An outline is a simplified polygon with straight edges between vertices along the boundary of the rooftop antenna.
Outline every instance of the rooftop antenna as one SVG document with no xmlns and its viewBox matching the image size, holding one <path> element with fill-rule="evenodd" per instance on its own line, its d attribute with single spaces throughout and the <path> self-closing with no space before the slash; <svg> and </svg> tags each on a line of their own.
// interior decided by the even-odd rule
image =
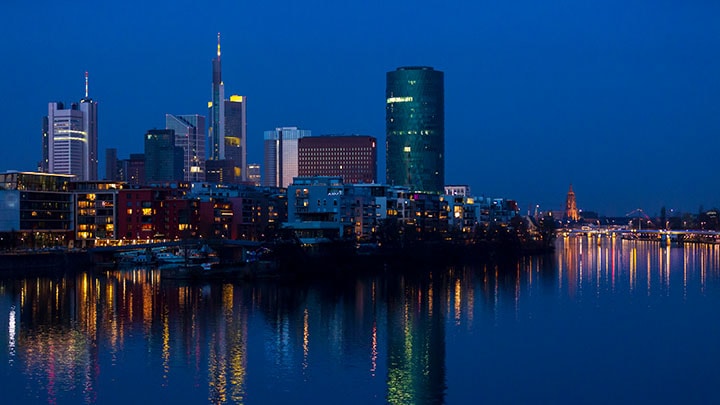
<svg viewBox="0 0 720 405">
<path fill-rule="evenodd" d="M 218 37 L 217 52 L 218 60 L 219 60 L 221 55 L 220 42 L 220 34 L 218 31 L 217 39 Z"/>
<path fill-rule="evenodd" d="M 89 91 L 88 75 L 88 71 L 86 71 L 85 74 L 85 98 L 88 98 Z"/>
</svg>

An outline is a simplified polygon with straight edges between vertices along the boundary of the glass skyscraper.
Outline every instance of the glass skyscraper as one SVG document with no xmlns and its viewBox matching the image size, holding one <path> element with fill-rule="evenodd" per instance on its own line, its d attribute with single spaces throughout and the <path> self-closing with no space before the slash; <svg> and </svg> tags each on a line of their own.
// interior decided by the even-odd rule
<svg viewBox="0 0 720 405">
<path fill-rule="evenodd" d="M 162 130 L 155 129 L 147 131 L 145 138 L 145 181 L 149 184 L 159 184 L 171 182 L 183 181 L 183 160 L 184 151 L 182 147 L 176 146 L 175 141 L 175 132 L 171 129 L 164 129 Z"/>
<path fill-rule="evenodd" d="M 205 137 L 204 133 L 205 123 L 205 117 L 200 115 L 178 115 L 166 114 L 166 129 L 170 129 L 174 131 L 175 135 L 175 146 L 182 147 L 184 156 L 183 173 L 183 180 L 192 182 L 205 181 Z"/>
<path fill-rule="evenodd" d="M 293 183 L 293 178 L 298 176 L 298 139 L 311 136 L 311 131 L 298 129 L 297 127 L 283 127 L 273 130 L 264 132 L 264 166 L 263 185 L 273 187 L 286 187 Z"/>
<path fill-rule="evenodd" d="M 444 75 L 442 71 L 435 70 L 431 67 L 417 66 L 419 67 L 400 67 L 393 71 L 387 72 L 386 79 L 386 182 L 391 185 L 404 186 L 413 191 L 420 191 L 442 193 L 444 188 Z"/>
</svg>

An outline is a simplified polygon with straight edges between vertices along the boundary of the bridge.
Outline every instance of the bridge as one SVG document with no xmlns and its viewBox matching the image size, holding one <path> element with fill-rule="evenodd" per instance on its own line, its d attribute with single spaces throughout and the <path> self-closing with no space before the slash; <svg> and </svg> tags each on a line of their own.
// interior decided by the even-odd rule
<svg viewBox="0 0 720 405">
<path fill-rule="evenodd" d="M 660 241 L 668 243 L 674 242 L 681 243 L 720 243 L 720 232 L 708 230 L 678 230 L 656 229 L 641 229 L 637 230 L 633 229 L 613 228 L 596 228 L 582 227 L 584 228 L 562 229 L 558 230 L 558 233 L 563 236 L 578 236 L 599 237 L 609 237 L 614 238 L 619 236 L 623 239 L 638 240 Z"/>
</svg>

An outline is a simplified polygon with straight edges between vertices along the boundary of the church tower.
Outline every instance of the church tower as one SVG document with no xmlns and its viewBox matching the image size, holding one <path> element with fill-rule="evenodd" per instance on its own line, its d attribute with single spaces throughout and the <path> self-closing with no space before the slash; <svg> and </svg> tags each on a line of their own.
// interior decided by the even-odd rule
<svg viewBox="0 0 720 405">
<path fill-rule="evenodd" d="M 565 220 L 578 221 L 579 217 L 576 201 L 576 197 L 571 184 L 569 190 L 567 194 L 566 203 Z"/>
</svg>

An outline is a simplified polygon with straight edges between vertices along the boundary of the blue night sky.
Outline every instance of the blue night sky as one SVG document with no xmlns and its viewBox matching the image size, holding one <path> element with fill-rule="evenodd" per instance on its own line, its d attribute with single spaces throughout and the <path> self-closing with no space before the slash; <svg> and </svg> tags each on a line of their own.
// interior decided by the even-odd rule
<svg viewBox="0 0 720 405">
<path fill-rule="evenodd" d="M 562 209 L 569 184 L 573 184 L 580 208 L 618 216 L 640 207 L 652 215 L 662 207 L 691 212 L 720 205 L 716 157 L 720 144 L 720 3 L 708 1 L 480 1 L 437 2 L 423 1 L 239 1 L 143 0 L 76 2 L 5 0 L 1 38 L 0 85 L 5 146 L 0 152 L 1 170 L 34 170 L 41 155 L 41 122 L 49 101 L 74 102 L 84 95 L 84 71 L 90 71 L 90 96 L 99 102 L 101 177 L 104 173 L 104 150 L 116 146 L 120 159 L 142 151 L 144 130 L 163 127 L 165 113 L 206 115 L 211 86 L 211 65 L 218 31 L 222 36 L 225 93 L 248 96 L 248 160 L 262 163 L 262 131 L 280 126 L 300 126 L 316 134 L 353 133 L 377 136 L 379 143 L 379 181 L 384 181 L 385 73 L 403 65 L 429 65 L 445 72 L 446 184 L 469 184 L 474 194 L 517 199 L 523 212 L 538 203 L 542 209 Z"/>
</svg>

